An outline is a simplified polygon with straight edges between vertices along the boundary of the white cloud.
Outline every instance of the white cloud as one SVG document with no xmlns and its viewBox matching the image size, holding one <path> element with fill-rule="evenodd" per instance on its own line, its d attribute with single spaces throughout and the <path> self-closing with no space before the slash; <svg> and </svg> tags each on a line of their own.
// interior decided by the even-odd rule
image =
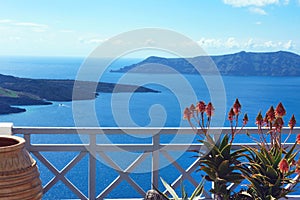
<svg viewBox="0 0 300 200">
<path fill-rule="evenodd" d="M 67 33 L 73 33 L 75 31 L 73 30 L 69 30 L 65 29 L 67 30 L 61 30 L 58 32 Z"/>
<path fill-rule="evenodd" d="M 224 44 L 225 44 L 225 47 L 229 48 L 233 48 L 241 46 L 239 44 L 234 37 L 229 37 Z"/>
<path fill-rule="evenodd" d="M 17 23 L 13 23 L 13 25 L 24 27 L 28 27 L 41 28 L 48 28 L 48 25 L 35 23 L 29 22 L 15 22 Z"/>
<path fill-rule="evenodd" d="M 274 4 L 279 4 L 279 0 L 223 0 L 224 3 L 235 7 L 245 7 L 252 6 L 261 7 Z"/>
<path fill-rule="evenodd" d="M 2 19 L 1 18 L 0 23 L 6 23 L 4 24 L 9 23 L 13 22 L 13 20 L 7 19 Z"/>
<path fill-rule="evenodd" d="M 267 15 L 266 11 L 264 9 L 257 7 L 251 7 L 250 6 L 249 11 L 256 14 L 264 15 Z"/>
<path fill-rule="evenodd" d="M 222 45 L 222 44 L 221 40 L 217 39 L 207 38 L 201 38 L 198 42 L 198 43 L 200 46 L 209 47 L 221 47 Z"/>
<path fill-rule="evenodd" d="M 288 5 L 289 4 L 289 0 L 284 0 L 283 3 L 284 5 Z"/>
<path fill-rule="evenodd" d="M 260 21 L 255 22 L 256 25 L 261 25 L 263 23 Z"/>
<path fill-rule="evenodd" d="M 79 42 L 83 44 L 99 44 L 107 40 L 108 39 L 93 38 L 87 38 L 81 37 L 77 39 L 79 40 Z"/>
<path fill-rule="evenodd" d="M 289 40 L 289 41 L 283 44 L 283 47 L 288 50 L 292 49 L 294 45 L 292 40 Z"/>
<path fill-rule="evenodd" d="M 198 42 L 199 45 L 206 50 L 212 50 L 221 52 L 225 52 L 229 50 L 236 51 L 246 50 L 249 51 L 270 51 L 287 50 L 291 50 L 295 49 L 295 45 L 296 46 L 292 40 L 286 41 L 261 40 L 250 38 L 249 38 L 245 40 L 240 40 L 236 38 L 232 37 L 229 37 L 225 39 L 207 38 L 201 38 Z"/>
</svg>

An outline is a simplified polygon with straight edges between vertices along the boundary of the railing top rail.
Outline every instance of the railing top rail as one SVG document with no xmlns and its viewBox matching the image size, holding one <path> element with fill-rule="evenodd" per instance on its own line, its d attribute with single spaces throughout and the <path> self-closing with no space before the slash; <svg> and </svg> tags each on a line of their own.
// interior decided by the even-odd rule
<svg viewBox="0 0 300 200">
<path fill-rule="evenodd" d="M 127 133 L 133 134 L 154 135 L 158 133 L 163 134 L 193 134 L 194 132 L 192 128 L 188 127 L 129 127 L 32 127 L 18 126 L 14 126 L 12 129 L 13 134 L 129 134 Z M 209 129 L 211 134 L 221 134 L 230 133 L 231 129 L 230 127 L 213 127 Z M 258 134 L 258 127 L 244 127 L 242 131 L 239 132 L 239 134 L 243 134 L 247 133 L 252 134 Z M 282 130 L 282 133 L 285 134 L 290 133 L 290 128 L 285 126 Z M 300 127 L 295 127 L 292 134 L 296 134 L 300 131 Z M 267 131 L 265 128 L 262 130 Z"/>
</svg>

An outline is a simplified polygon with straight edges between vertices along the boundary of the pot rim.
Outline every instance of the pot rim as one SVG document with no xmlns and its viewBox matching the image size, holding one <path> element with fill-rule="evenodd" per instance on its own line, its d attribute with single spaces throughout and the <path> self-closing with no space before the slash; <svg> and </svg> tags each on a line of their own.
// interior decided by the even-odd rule
<svg viewBox="0 0 300 200">
<path fill-rule="evenodd" d="M 16 144 L 11 145 L 7 146 L 4 146 L 0 147 L 0 153 L 5 152 L 13 151 L 24 147 L 25 143 L 25 139 L 21 137 L 15 136 L 2 136 L 4 135 L 0 136 L 0 140 L 2 140 L 7 139 L 16 141 Z"/>
</svg>

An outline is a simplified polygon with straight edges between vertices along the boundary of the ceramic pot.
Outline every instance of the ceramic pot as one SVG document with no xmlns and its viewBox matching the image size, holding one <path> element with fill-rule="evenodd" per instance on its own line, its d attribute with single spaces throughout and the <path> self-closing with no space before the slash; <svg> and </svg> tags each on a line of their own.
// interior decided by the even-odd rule
<svg viewBox="0 0 300 200">
<path fill-rule="evenodd" d="M 0 136 L 0 200 L 37 200 L 41 199 L 43 194 L 41 181 L 39 177 L 39 172 L 35 160 L 33 159 L 25 148 L 25 141 L 23 138 L 15 136 Z"/>
</svg>

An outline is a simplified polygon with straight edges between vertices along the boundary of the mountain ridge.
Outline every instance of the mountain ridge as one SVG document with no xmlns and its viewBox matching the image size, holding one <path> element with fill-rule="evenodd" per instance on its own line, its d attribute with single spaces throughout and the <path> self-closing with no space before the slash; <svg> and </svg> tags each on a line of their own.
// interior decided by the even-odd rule
<svg viewBox="0 0 300 200">
<path fill-rule="evenodd" d="M 154 56 L 151 56 L 140 62 L 132 65 L 126 66 L 116 70 L 111 70 L 111 72 L 116 72 L 149 73 L 168 73 L 172 72 L 165 67 L 161 67 L 161 65 L 167 66 L 175 70 L 180 73 L 187 74 L 194 74 L 198 73 L 197 69 L 191 65 L 188 61 L 195 63 L 200 66 L 209 66 L 209 59 L 213 60 L 221 75 L 250 76 L 300 76 L 300 56 L 297 54 L 285 51 L 269 52 L 250 52 L 242 51 L 240 52 L 231 54 L 208 56 L 199 56 L 191 58 L 166 58 Z M 204 67 L 202 69 L 205 74 L 209 74 L 213 72 L 209 69 Z"/>
</svg>

